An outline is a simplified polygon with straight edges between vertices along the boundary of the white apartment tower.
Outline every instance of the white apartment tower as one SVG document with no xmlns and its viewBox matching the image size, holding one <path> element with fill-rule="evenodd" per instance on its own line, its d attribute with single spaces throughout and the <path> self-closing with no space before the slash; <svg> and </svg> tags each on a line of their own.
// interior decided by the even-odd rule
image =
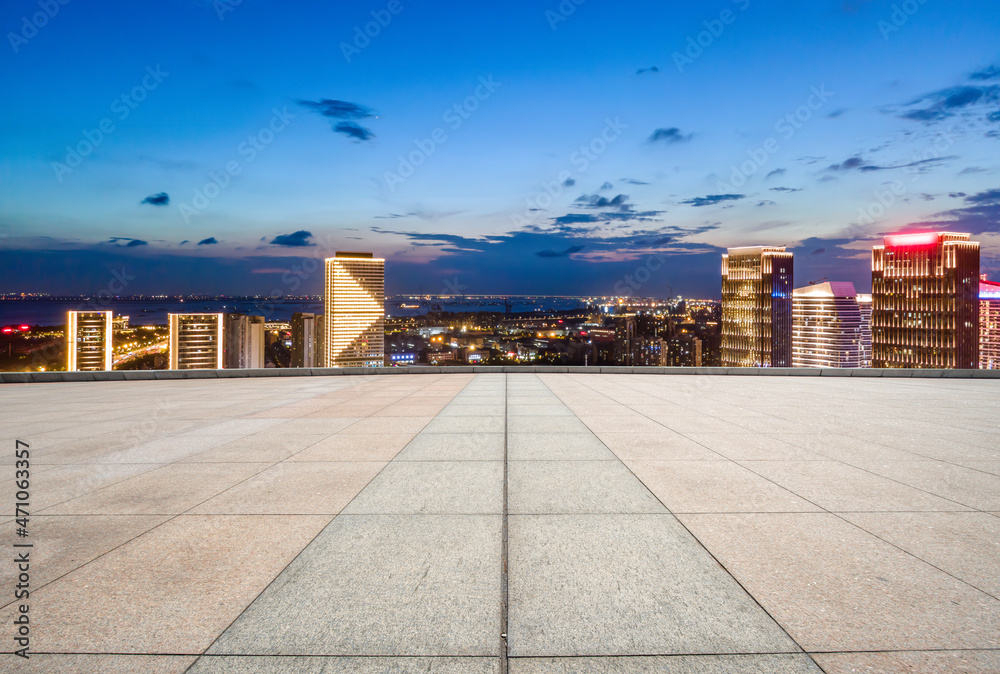
<svg viewBox="0 0 1000 674">
<path fill-rule="evenodd" d="M 826 282 L 793 289 L 793 316 L 792 347 L 793 367 L 839 368 L 858 368 L 867 366 L 866 360 L 869 356 L 870 346 L 870 318 L 866 321 L 853 282 Z"/>
</svg>

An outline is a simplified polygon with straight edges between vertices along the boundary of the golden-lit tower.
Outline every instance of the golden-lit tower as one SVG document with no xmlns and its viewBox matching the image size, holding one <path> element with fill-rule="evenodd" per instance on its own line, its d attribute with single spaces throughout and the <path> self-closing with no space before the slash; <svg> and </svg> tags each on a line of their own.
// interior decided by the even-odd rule
<svg viewBox="0 0 1000 674">
<path fill-rule="evenodd" d="M 372 253 L 337 252 L 334 257 L 326 259 L 325 298 L 325 313 L 323 323 L 323 358 L 325 367 L 375 367 L 384 365 L 384 259 L 374 257 Z"/>
<path fill-rule="evenodd" d="M 792 367 L 792 316 L 793 254 L 782 247 L 731 248 L 722 257 L 722 292 L 721 363 L 722 367 Z"/>
<path fill-rule="evenodd" d="M 67 371 L 93 371 L 112 370 L 113 311 L 68 311 L 66 336 L 67 340 Z"/>
<path fill-rule="evenodd" d="M 979 272 L 980 254 L 979 243 L 970 241 L 970 234 L 943 232 L 926 232 L 912 234 L 885 236 L 883 245 L 874 246 L 872 253 L 872 318 L 873 368 L 933 368 L 964 369 L 977 368 L 979 364 Z"/>
</svg>

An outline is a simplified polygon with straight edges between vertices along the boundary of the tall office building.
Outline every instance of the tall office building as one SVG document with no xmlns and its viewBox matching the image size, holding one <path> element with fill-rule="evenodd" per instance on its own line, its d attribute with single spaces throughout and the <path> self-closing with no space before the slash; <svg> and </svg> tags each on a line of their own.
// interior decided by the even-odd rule
<svg viewBox="0 0 1000 674">
<path fill-rule="evenodd" d="M 317 344 L 317 324 L 316 315 L 312 313 L 297 312 L 293 314 L 290 321 L 292 338 L 291 357 L 291 367 L 317 367 L 320 362 L 317 358 L 316 350 Z"/>
<path fill-rule="evenodd" d="M 1000 283 L 988 281 L 983 277 L 980 283 L 979 297 L 980 315 L 980 356 L 979 365 L 980 369 L 1000 369 Z"/>
<path fill-rule="evenodd" d="M 337 252 L 334 258 L 326 258 L 325 312 L 323 325 L 324 341 L 324 367 L 375 367 L 384 365 L 384 259 L 374 258 L 372 253 Z"/>
<path fill-rule="evenodd" d="M 721 363 L 722 367 L 792 367 L 792 314 L 793 254 L 782 247 L 731 248 L 722 257 L 722 292 Z"/>
<path fill-rule="evenodd" d="M 850 282 L 826 282 L 795 289 L 793 293 L 793 318 L 792 347 L 794 367 L 846 368 L 866 367 L 865 321 L 854 285 Z"/>
<path fill-rule="evenodd" d="M 979 243 L 970 241 L 970 234 L 942 232 L 886 236 L 883 245 L 874 246 L 872 255 L 873 341 L 873 368 L 977 368 L 979 364 Z"/>
<path fill-rule="evenodd" d="M 169 369 L 227 369 L 262 368 L 264 364 L 264 317 L 239 314 L 211 313 L 192 314 L 169 314 Z"/>
<path fill-rule="evenodd" d="M 112 311 L 69 311 L 66 331 L 67 345 L 67 371 L 99 371 L 112 369 L 112 348 L 113 318 Z"/>
</svg>

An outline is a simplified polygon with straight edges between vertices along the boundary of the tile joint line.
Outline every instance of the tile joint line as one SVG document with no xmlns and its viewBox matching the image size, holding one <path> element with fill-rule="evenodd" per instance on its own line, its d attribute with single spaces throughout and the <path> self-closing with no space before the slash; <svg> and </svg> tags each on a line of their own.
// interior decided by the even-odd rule
<svg viewBox="0 0 1000 674">
<path fill-rule="evenodd" d="M 508 423 L 508 383 L 509 375 L 504 373 L 504 443 L 503 466 L 502 519 L 501 562 L 501 623 L 499 651 L 500 663 L 500 674 L 507 674 L 508 670 L 508 618 L 509 604 L 508 581 Z"/>
</svg>

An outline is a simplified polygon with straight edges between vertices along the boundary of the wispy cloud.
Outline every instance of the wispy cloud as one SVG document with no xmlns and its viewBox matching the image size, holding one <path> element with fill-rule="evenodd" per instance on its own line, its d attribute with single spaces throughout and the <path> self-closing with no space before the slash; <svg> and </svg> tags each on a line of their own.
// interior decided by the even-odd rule
<svg viewBox="0 0 1000 674">
<path fill-rule="evenodd" d="M 148 242 L 144 240 L 128 237 L 110 237 L 109 242 L 121 247 L 135 247 L 148 245 Z"/>
<path fill-rule="evenodd" d="M 702 207 L 714 205 L 725 202 L 739 200 L 746 197 L 742 194 L 718 194 L 716 195 L 708 195 L 704 197 L 697 197 L 679 202 L 680 203 L 697 207 Z"/>
<path fill-rule="evenodd" d="M 271 245 L 275 245 L 289 247 L 296 247 L 315 246 L 315 243 L 308 240 L 314 236 L 311 232 L 304 230 L 300 230 L 289 234 L 276 235 L 270 242 Z"/>
<path fill-rule="evenodd" d="M 358 141 L 368 141 L 375 137 L 374 133 L 366 127 L 360 125 L 355 120 L 377 117 L 376 113 L 368 107 L 355 103 L 332 99 L 322 99 L 318 101 L 302 100 L 298 101 L 299 105 L 309 110 L 336 121 L 332 126 L 334 132 L 342 134 Z"/>
<path fill-rule="evenodd" d="M 536 252 L 535 255 L 539 257 L 548 258 L 568 257 L 574 253 L 582 251 L 585 247 L 582 245 L 574 245 L 560 251 L 549 249 Z"/>
<path fill-rule="evenodd" d="M 168 194 L 164 192 L 148 196 L 139 203 L 143 204 L 147 204 L 155 206 L 165 206 L 169 204 L 170 198 Z"/>
<path fill-rule="evenodd" d="M 661 142 L 667 144 L 674 144 L 688 141 L 692 139 L 693 134 L 684 134 L 676 127 L 660 128 L 655 129 L 648 139 L 648 143 L 654 143 Z"/>
<path fill-rule="evenodd" d="M 596 194 L 591 195 L 582 195 L 573 202 L 585 208 L 596 209 L 610 209 L 629 210 L 630 206 L 627 201 L 628 196 L 623 194 L 619 194 L 610 199 Z"/>
</svg>

